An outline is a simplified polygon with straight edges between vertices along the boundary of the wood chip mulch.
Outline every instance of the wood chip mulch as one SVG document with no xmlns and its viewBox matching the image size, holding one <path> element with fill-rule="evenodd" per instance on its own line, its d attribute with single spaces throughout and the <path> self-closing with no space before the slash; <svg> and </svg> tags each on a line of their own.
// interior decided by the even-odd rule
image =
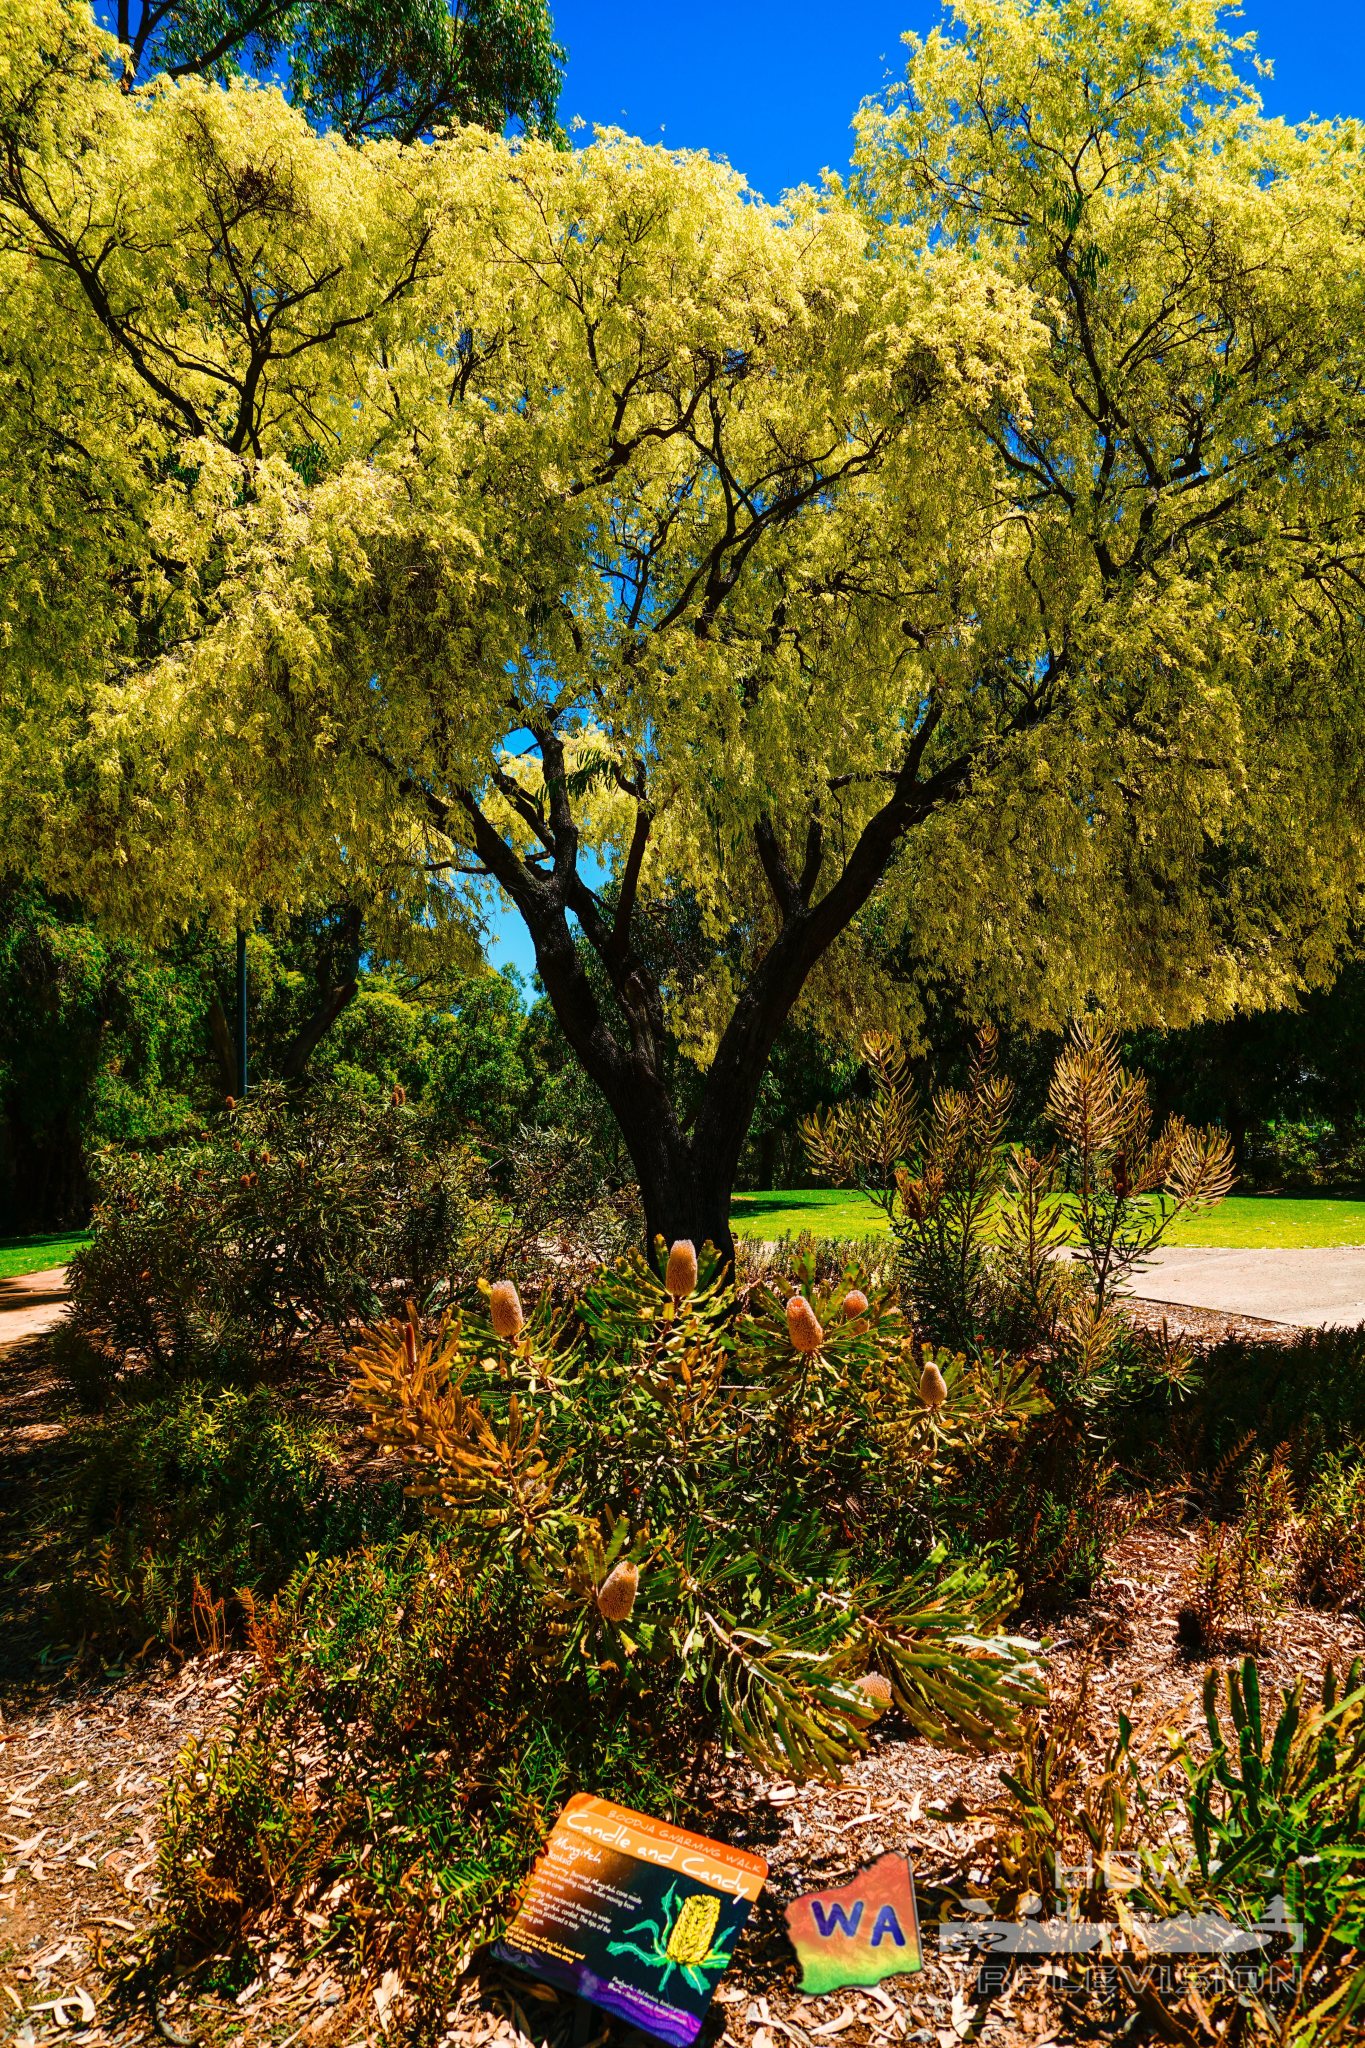
<svg viewBox="0 0 1365 2048">
<path fill-rule="evenodd" d="M 1231 1341 L 1242 1344 L 1293 1344 L 1305 1334 L 1300 1325 L 1134 1297 L 1123 1302 L 1124 1318 L 1134 1327 L 1152 1335 L 1160 1335 L 1164 1327 L 1169 1340 L 1203 1351 Z"/>
<path fill-rule="evenodd" d="M 173 2048 L 371 2048 L 419 2037 L 452 2048 L 643 2048 L 647 2038 L 476 1956 L 448 2010 L 418 2029 L 406 1988 L 394 1972 L 367 1984 L 343 1983 L 328 1964 L 325 1926 L 311 1948 L 258 1943 L 253 1976 L 239 1993 L 202 1994 L 188 1974 L 149 2007 L 118 2000 L 106 1953 L 154 1924 L 159 1791 L 186 1739 L 225 1732 L 250 1657 L 230 1652 L 106 1683 L 66 1684 L 0 1671 L 0 2005 L 16 2048 L 69 2039 L 84 2048 L 166 2042 Z M 712 2007 L 704 2048 L 899 2048 L 900 2043 L 1074 2044 L 1114 2040 L 1112 2021 L 1077 2008 L 1046 1961 L 1017 1968 L 1004 1992 L 979 1991 L 975 1961 L 938 1952 L 932 1904 L 980 1890 L 1003 1796 L 999 1773 L 1013 1758 L 963 1758 L 885 1723 L 841 1787 L 795 1786 L 730 1769 L 715 1780 L 693 1824 L 765 1856 L 770 1879 Z M 1135 1724 L 1139 1749 L 1166 1728 L 1197 1730 L 1205 1661 L 1182 1648 L 1175 1625 L 1195 1556 L 1194 1532 L 1148 1524 L 1123 1537 L 1091 1599 L 1046 1623 L 1053 1697 L 1087 1688 L 1089 1740 L 1098 1761 L 1123 1710 Z M 801 1892 L 841 1885 L 884 1851 L 907 1855 L 917 1878 L 924 1934 L 925 1970 L 869 1989 L 802 1998 L 781 1908 Z M 22 1485 L 62 1435 L 56 1397 L 36 1346 L 0 1352 L 0 1485 Z M 1271 1625 L 1259 1657 L 1267 1700 L 1302 1673 L 1317 1683 L 1330 1659 L 1340 1670 L 1365 1649 L 1362 1620 L 1292 1607 Z M 1283 1329 L 1225 1316 L 1196 1329 L 1190 1312 L 1151 1304 L 1199 1345 Z"/>
</svg>

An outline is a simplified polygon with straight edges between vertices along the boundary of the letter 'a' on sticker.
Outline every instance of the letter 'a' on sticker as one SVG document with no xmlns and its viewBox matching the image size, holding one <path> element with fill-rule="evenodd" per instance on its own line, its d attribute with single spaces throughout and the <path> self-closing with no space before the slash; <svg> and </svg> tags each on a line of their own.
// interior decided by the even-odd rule
<svg viewBox="0 0 1365 2048">
<path fill-rule="evenodd" d="M 912 1875 L 905 1858 L 887 1854 L 843 1888 L 801 1896 L 784 1909 L 788 1932 L 802 1969 L 799 1991 L 813 1998 L 841 1988 L 878 1983 L 893 1975 L 914 1973 L 923 1967 Z"/>
</svg>

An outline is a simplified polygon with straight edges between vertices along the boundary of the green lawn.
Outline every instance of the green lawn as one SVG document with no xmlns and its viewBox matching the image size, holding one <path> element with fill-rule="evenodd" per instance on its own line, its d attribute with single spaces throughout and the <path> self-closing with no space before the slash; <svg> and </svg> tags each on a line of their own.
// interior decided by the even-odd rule
<svg viewBox="0 0 1365 2048">
<path fill-rule="evenodd" d="M 1163 1242 L 1167 1244 L 1243 1248 L 1293 1248 L 1365 1245 L 1365 1201 L 1307 1196 L 1233 1195 L 1215 1209 L 1203 1211 L 1172 1226 Z M 846 1190 L 794 1190 L 735 1195 L 732 1206 L 732 1223 L 737 1235 L 772 1240 L 787 1232 L 809 1231 L 816 1236 L 858 1238 L 886 1230 L 884 1215 L 872 1203 Z"/>
<path fill-rule="evenodd" d="M 1307 1196 L 1232 1196 L 1219 1206 L 1174 1225 L 1163 1242 L 1173 1245 L 1266 1248 L 1324 1247 L 1365 1244 L 1365 1201 Z M 732 1224 L 737 1234 L 766 1240 L 805 1230 L 817 1236 L 855 1239 L 885 1232 L 885 1217 L 870 1202 L 846 1190 L 789 1190 L 735 1195 L 732 1206 Z M 60 1233 L 0 1241 L 0 1279 L 61 1266 L 89 1239 L 85 1233 Z"/>
<path fill-rule="evenodd" d="M 0 1240 L 0 1279 L 64 1266 L 73 1253 L 88 1242 L 88 1234 L 66 1232 L 15 1239 Z"/>
</svg>

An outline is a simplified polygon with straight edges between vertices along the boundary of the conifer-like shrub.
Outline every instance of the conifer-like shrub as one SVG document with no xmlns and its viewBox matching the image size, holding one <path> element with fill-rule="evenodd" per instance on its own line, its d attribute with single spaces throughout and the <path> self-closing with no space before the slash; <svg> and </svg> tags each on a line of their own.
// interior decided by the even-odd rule
<svg viewBox="0 0 1365 2048">
<path fill-rule="evenodd" d="M 472 1144 L 443 1140 L 426 1113 L 395 1096 L 376 1106 L 345 1090 L 292 1097 L 276 1084 L 265 1085 L 190 1141 L 158 1153 L 109 1152 L 101 1160 L 91 1243 L 72 1260 L 72 1338 L 59 1362 L 84 1405 L 102 1406 L 124 1365 L 134 1361 L 161 1379 L 250 1378 L 325 1346 L 338 1353 L 356 1324 L 391 1314 L 410 1299 L 431 1311 L 471 1290 L 487 1262 L 517 1260 L 534 1281 L 552 1255 L 554 1272 L 579 1270 L 621 1250 L 633 1229 L 632 1218 L 605 1205 L 577 1147 L 551 1133 L 523 1146 L 511 1176 Z M 520 1312 L 514 1290 L 494 1311 L 507 1318 Z"/>
</svg>

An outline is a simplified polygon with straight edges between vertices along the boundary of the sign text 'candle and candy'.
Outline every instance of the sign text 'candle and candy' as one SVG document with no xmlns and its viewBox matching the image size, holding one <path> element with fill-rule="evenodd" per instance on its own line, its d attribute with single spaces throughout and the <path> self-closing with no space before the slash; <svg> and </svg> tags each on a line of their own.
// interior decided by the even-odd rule
<svg viewBox="0 0 1365 2048">
<path fill-rule="evenodd" d="M 520 1910 L 496 1951 L 503 1958 L 681 2048 L 696 2040 L 716 1984 L 731 1960 L 734 1943 L 766 1879 L 767 1865 L 761 1858 L 583 1793 L 568 1800 L 531 1875 Z"/>
</svg>

